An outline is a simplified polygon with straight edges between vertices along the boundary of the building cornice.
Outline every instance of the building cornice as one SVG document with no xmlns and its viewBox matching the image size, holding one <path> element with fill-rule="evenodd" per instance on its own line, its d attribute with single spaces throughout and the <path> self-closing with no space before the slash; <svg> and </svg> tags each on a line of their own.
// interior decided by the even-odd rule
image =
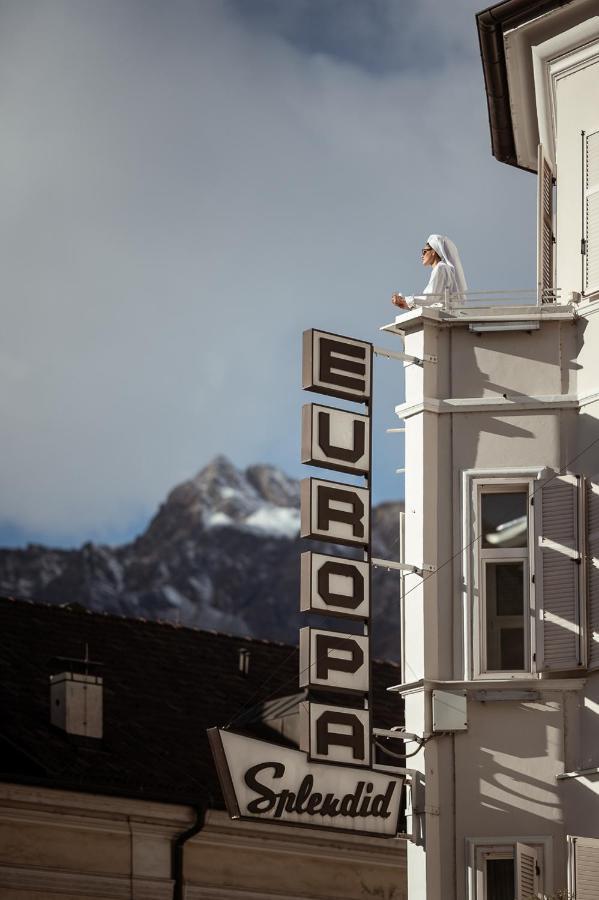
<svg viewBox="0 0 599 900">
<path fill-rule="evenodd" d="M 585 677 L 563 678 L 548 678 L 524 676 L 516 676 L 508 679 L 447 680 L 423 679 L 413 682 L 391 686 L 386 690 L 405 696 L 409 694 L 437 689 L 452 690 L 463 690 L 472 695 L 485 691 L 520 690 L 536 691 L 542 694 L 549 692 L 579 691 L 584 688 L 586 681 Z"/>
<path fill-rule="evenodd" d="M 440 415 L 450 413 L 472 413 L 489 412 L 494 414 L 503 413 L 507 414 L 522 411 L 546 411 L 556 409 L 577 409 L 599 397 L 599 391 L 582 400 L 578 395 L 553 395 L 498 397 L 476 398 L 453 398 L 440 400 L 426 397 L 416 402 L 408 401 L 395 407 L 395 413 L 402 420 L 424 412 L 428 412 Z"/>
</svg>

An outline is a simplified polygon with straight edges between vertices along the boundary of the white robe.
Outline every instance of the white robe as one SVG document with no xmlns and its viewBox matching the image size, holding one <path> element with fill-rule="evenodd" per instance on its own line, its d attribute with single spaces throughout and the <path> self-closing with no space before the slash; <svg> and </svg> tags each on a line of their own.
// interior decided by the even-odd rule
<svg viewBox="0 0 599 900">
<path fill-rule="evenodd" d="M 443 295 L 446 287 L 450 293 L 456 293 L 458 287 L 456 281 L 454 268 L 443 261 L 439 261 L 432 267 L 432 271 L 428 283 L 424 289 L 422 295 L 406 296 L 405 299 L 410 309 L 416 306 L 444 306 L 444 299 Z"/>
</svg>

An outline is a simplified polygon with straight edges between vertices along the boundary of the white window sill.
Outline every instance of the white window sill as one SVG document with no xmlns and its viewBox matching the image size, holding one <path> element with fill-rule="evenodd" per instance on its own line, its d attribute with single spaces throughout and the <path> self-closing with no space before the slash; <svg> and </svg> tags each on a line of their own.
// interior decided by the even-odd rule
<svg viewBox="0 0 599 900">
<path fill-rule="evenodd" d="M 583 777 L 595 775 L 599 775 L 599 767 L 592 768 L 584 769 L 563 773 L 556 776 L 556 780 L 568 780 Z"/>
<path fill-rule="evenodd" d="M 516 690 L 547 691 L 581 691 L 586 682 L 586 678 L 578 676 L 570 678 L 550 678 L 531 675 L 525 675 L 499 679 L 482 679 L 462 681 L 422 679 L 418 681 L 390 686 L 387 691 L 403 695 L 441 688 L 448 690 L 466 690 L 469 695 L 483 691 Z"/>
</svg>

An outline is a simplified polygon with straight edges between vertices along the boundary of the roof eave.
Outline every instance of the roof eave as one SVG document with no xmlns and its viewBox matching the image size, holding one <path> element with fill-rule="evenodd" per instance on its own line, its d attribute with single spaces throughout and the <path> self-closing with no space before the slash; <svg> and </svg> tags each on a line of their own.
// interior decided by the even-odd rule
<svg viewBox="0 0 599 900">
<path fill-rule="evenodd" d="M 507 68 L 505 55 L 504 34 L 506 30 L 516 27 L 558 8 L 570 4 L 573 0 L 503 0 L 503 2 L 479 12 L 476 16 L 480 50 L 486 90 L 492 152 L 495 158 L 509 165 L 529 171 L 534 170 L 520 164 L 518 160 L 511 112 Z"/>
</svg>

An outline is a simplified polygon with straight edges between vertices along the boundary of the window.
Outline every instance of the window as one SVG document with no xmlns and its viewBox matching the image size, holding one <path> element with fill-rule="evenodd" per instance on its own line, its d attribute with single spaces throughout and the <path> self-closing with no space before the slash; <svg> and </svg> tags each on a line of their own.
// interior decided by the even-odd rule
<svg viewBox="0 0 599 900">
<path fill-rule="evenodd" d="M 514 893 L 515 869 L 513 854 L 507 857 L 500 855 L 489 856 L 486 858 L 484 870 L 485 891 L 484 895 L 487 900 L 512 900 Z"/>
<path fill-rule="evenodd" d="M 550 863 L 551 838 L 535 836 L 530 838 L 510 837 L 498 842 L 498 838 L 479 838 L 467 840 L 468 856 L 468 900 L 529 900 L 533 897 L 541 896 L 541 892 L 551 890 L 550 878 L 544 879 L 545 860 Z"/>
<path fill-rule="evenodd" d="M 529 512 L 531 489 L 531 482 L 512 482 L 502 479 L 495 481 L 477 482 L 476 511 L 476 565 L 475 582 L 479 599 L 474 617 L 478 625 L 477 675 L 490 675 L 531 672 L 531 618 L 530 537 Z"/>
<path fill-rule="evenodd" d="M 466 511 L 464 595 L 464 677 L 487 679 L 523 678 L 538 672 L 573 672 L 587 666 L 599 668 L 599 484 L 596 479 L 544 469 L 533 474 L 502 476 L 471 471 L 464 473 L 464 502 Z"/>
<path fill-rule="evenodd" d="M 587 135 L 583 133 L 583 150 L 584 170 L 583 174 L 584 192 L 584 220 L 585 224 L 584 241 L 584 292 L 587 294 L 599 291 L 599 131 Z"/>
<path fill-rule="evenodd" d="M 579 900 L 595 900 L 599 895 L 599 840 L 590 838 L 568 837 L 568 861 L 569 879 L 568 888 L 572 896 Z"/>
<path fill-rule="evenodd" d="M 554 212 L 554 171 L 550 160 L 546 154 L 542 145 L 538 147 L 538 175 L 537 198 L 538 206 L 537 269 L 538 303 L 551 302 L 555 299 L 554 276 L 554 245 L 555 241 L 553 220 Z"/>
<path fill-rule="evenodd" d="M 523 671 L 530 669 L 528 632 L 529 612 L 528 589 L 529 581 L 528 568 L 529 540 L 528 515 L 529 496 L 527 487 L 507 491 L 503 485 L 499 490 L 483 485 L 480 495 L 481 547 L 480 551 L 483 634 L 483 669 L 488 672 Z"/>
</svg>

